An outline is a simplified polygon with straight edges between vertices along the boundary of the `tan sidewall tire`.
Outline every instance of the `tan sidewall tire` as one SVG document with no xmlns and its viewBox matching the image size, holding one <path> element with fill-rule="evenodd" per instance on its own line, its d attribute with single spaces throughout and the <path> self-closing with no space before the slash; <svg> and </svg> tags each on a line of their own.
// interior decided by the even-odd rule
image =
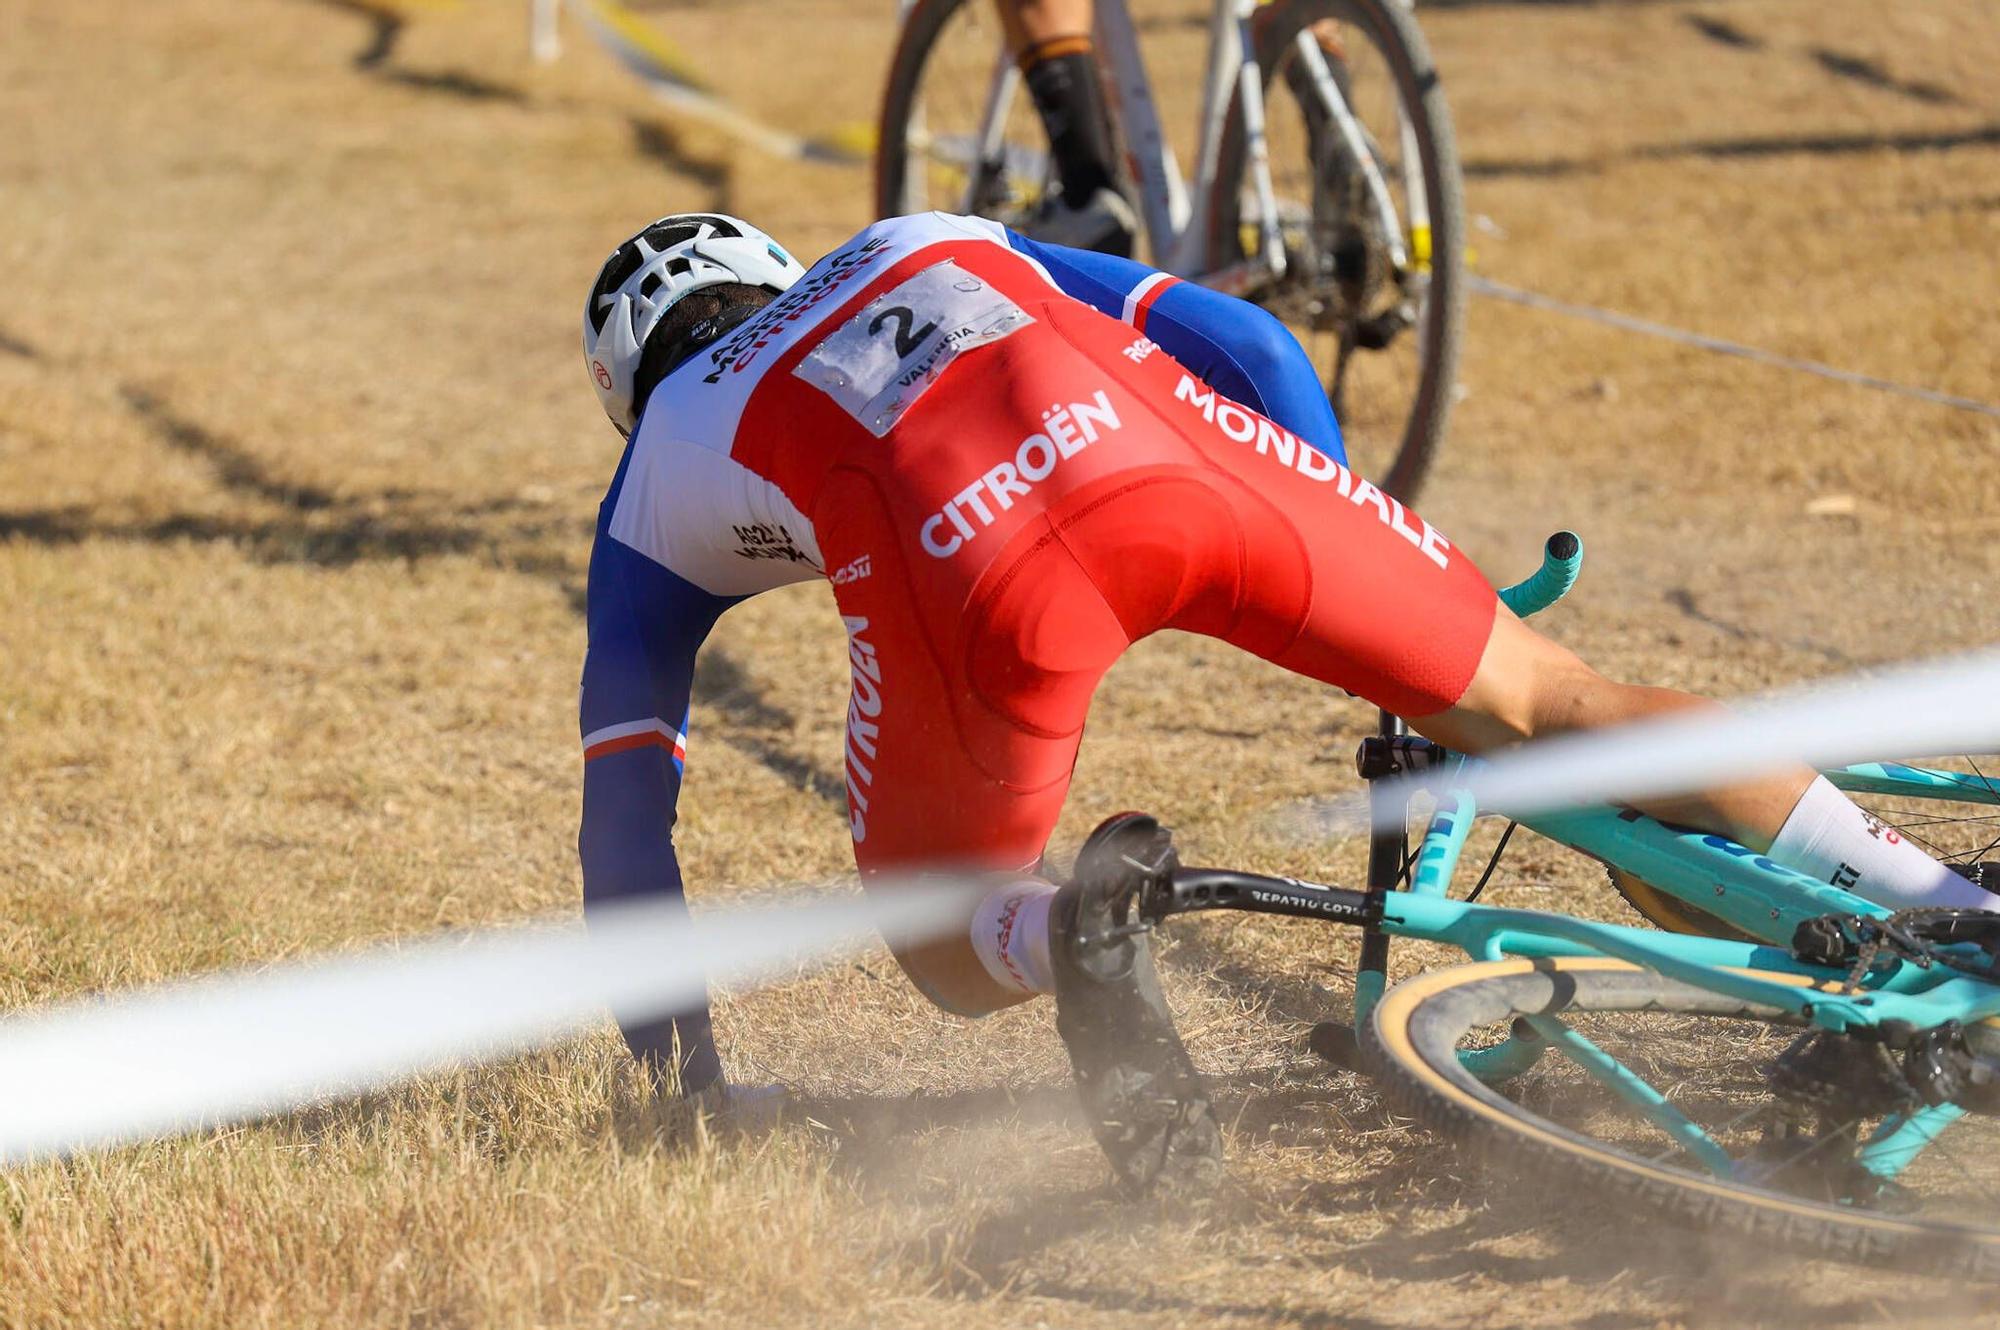
<svg viewBox="0 0 2000 1330">
<path fill-rule="evenodd" d="M 1426 1126 L 1500 1169 L 1628 1197 L 1643 1206 L 1713 1231 L 1733 1231 L 1835 1259 L 2000 1281 L 2000 1227 L 1969 1228 L 1818 1203 L 1649 1163 L 1535 1116 L 1478 1081 L 1460 1065 L 1455 1051 L 1467 1030 L 1519 1014 L 1580 1010 L 1654 1009 L 1770 1017 L 1775 1011 L 1678 982 L 1617 960 L 1572 958 L 1552 961 L 1503 961 L 1454 967 L 1418 976 L 1390 991 L 1375 1008 L 1364 1032 L 1364 1051 L 1392 1100 Z M 1779 983 L 1806 984 L 1799 976 L 1754 970 L 1756 977 Z"/>
</svg>

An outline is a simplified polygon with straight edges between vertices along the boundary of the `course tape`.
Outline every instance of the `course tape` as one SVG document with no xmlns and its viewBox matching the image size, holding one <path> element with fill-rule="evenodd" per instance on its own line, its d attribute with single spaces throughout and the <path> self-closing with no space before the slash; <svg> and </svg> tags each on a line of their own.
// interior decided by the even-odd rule
<svg viewBox="0 0 2000 1330">
<path fill-rule="evenodd" d="M 864 161 L 872 147 L 872 133 L 864 127 L 846 127 L 824 137 L 810 138 L 783 131 L 746 114 L 702 84 L 691 61 L 633 11 L 613 0 L 584 0 L 580 7 L 587 29 L 617 60 L 650 88 L 658 99 L 730 136 L 777 157 L 792 160 L 853 164 Z"/>
<path fill-rule="evenodd" d="M 1677 795 L 1722 783 L 1775 774 L 1800 764 L 1828 767 L 1864 761 L 2000 752 L 2000 649 L 1983 651 L 1831 679 L 1733 704 L 1727 712 L 1692 712 L 1626 726 L 1541 740 L 1469 767 L 1453 783 L 1469 788 L 1480 809 L 1519 817 L 1566 808 Z M 1313 803 L 1282 816 L 1291 829 L 1312 837 L 1353 833 L 1371 825 L 1366 793 Z M 1415 775 L 1391 783 L 1377 829 L 1399 829 L 1404 796 L 1432 783 Z"/>
<path fill-rule="evenodd" d="M 753 986 L 866 945 L 880 931 L 909 944 L 963 929 L 976 882 L 928 874 L 862 898 L 795 895 L 784 905 L 707 912 L 691 923 L 675 902 L 617 904 L 593 911 L 588 932 L 577 922 L 489 930 L 60 1005 L 0 1021 L 0 1165 L 256 1118 L 376 1089 L 433 1069 L 502 1057 L 579 1031 L 610 1012 L 627 1022 L 650 1020 L 698 1002 L 708 981 Z M 1818 764 L 2000 749 L 2000 649 L 1828 681 L 1739 706 L 1733 713 L 1685 717 L 1535 743 L 1462 772 L 1481 809 L 1522 813 L 1664 795 L 1767 773 L 1799 761 Z M 1369 823 L 1366 801 L 1352 798 L 1315 804 L 1302 813 L 1303 830 L 1353 832 Z"/>
<path fill-rule="evenodd" d="M 2000 405 L 1834 367 L 1817 361 L 1784 355 L 1753 346 L 1701 334 L 1595 306 L 1565 301 L 1475 275 L 1469 278 L 1468 287 L 1473 293 L 1593 322 L 1763 364 L 2000 419 Z"/>
<path fill-rule="evenodd" d="M 237 1122 L 382 1088 L 428 1070 L 499 1058 L 575 1033 L 613 1013 L 625 1021 L 649 1020 L 700 1003 L 708 980 L 754 985 L 867 945 L 879 931 L 921 940 L 964 925 L 963 889 L 932 882 L 927 888 L 836 899 L 795 897 L 789 905 L 706 912 L 692 924 L 676 902 L 620 903 L 593 911 L 588 932 L 576 921 L 494 929 L 64 1004 L 0 1021 L 0 1164 L 12 1165 L 93 1148 Z"/>
</svg>

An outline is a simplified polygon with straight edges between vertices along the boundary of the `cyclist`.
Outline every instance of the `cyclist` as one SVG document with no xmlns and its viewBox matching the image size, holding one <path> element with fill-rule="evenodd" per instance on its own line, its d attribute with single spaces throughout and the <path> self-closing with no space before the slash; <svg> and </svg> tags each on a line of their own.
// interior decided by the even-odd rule
<svg viewBox="0 0 2000 1330">
<path fill-rule="evenodd" d="M 1209 635 L 1408 716 L 1418 730 L 1462 752 L 1709 703 L 1677 692 L 1613 683 L 1520 623 L 1447 537 L 1346 467 L 1338 426 L 1303 351 L 1272 315 L 1126 260 L 1029 241 L 988 220 L 932 213 L 874 223 L 808 269 L 747 223 L 707 213 L 664 217 L 618 248 L 601 270 L 585 308 L 586 363 L 608 415 L 629 441 L 600 512 L 590 571 L 581 725 L 585 764 L 581 851 L 587 902 L 682 890 L 671 837 L 697 649 L 722 612 L 757 591 L 817 577 L 829 582 L 848 638 L 851 680 L 845 751 L 850 832 L 865 882 L 891 890 L 882 870 L 936 867 L 987 875 L 954 937 L 889 940 L 910 979 L 944 1009 L 977 1016 L 1052 990 L 1086 1106 L 1121 1180 L 1142 1187 L 1162 1171 L 1200 1176 L 1219 1158 L 1216 1124 L 1162 1002 L 1142 937 L 1122 944 L 1116 973 L 1080 964 L 1077 933 L 1094 928 L 1087 871 L 1061 890 L 1039 871 L 1098 679 L 1134 640 L 1167 627 Z M 1647 806 L 1894 905 L 1988 903 L 1993 898 L 1872 821 L 1830 785 L 1805 770 Z M 723 1084 L 705 1010 L 625 1033 L 660 1079 L 695 1092 Z M 1134 823 L 1113 819 L 1079 859 L 1117 850 Z"/>
</svg>

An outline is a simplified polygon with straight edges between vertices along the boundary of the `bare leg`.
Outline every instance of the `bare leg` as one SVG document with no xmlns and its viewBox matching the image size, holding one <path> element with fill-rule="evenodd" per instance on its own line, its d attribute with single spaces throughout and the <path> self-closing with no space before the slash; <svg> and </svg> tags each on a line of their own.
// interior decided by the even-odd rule
<svg viewBox="0 0 2000 1330">
<path fill-rule="evenodd" d="M 1017 54 L 1038 43 L 1057 38 L 1089 34 L 1092 29 L 1092 0 L 994 0 L 1009 48 Z"/>
<path fill-rule="evenodd" d="M 1676 711 L 1723 709 L 1716 702 L 1670 689 L 1622 684 L 1606 679 L 1570 651 L 1531 630 L 1503 606 L 1472 682 L 1456 706 L 1445 712 L 1412 721 L 1419 732 L 1461 752 L 1480 753 L 1528 739 L 1631 722 Z M 1759 852 L 1766 851 L 1816 773 L 1802 766 L 1774 776 L 1710 789 L 1688 795 L 1640 802 L 1641 809 L 1662 819 L 1725 835 Z"/>
</svg>

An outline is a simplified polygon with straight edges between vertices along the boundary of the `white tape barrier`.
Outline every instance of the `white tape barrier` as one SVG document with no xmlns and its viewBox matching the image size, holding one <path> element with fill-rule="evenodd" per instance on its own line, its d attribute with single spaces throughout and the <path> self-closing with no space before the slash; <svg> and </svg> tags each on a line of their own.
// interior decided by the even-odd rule
<svg viewBox="0 0 2000 1330">
<path fill-rule="evenodd" d="M 965 886 L 932 877 L 924 887 L 843 900 L 810 899 L 779 907 L 709 912 L 693 925 L 660 904 L 622 904 L 595 915 L 588 935 L 578 923 L 488 931 L 328 960 L 175 985 L 0 1019 L 0 1163 L 8 1164 L 269 1114 L 386 1086 L 427 1069 L 508 1055 L 579 1030 L 611 1011 L 627 1022 L 657 1017 L 699 1001 L 705 980 L 742 984 L 769 980 L 806 959 L 826 959 L 865 944 L 879 929 L 911 939 L 943 935 L 964 922 Z M 1478 767 L 1469 776 L 1481 807 L 1518 813 L 1671 794 L 1775 771 L 1798 760 L 1821 765 L 1904 756 L 2000 750 L 2000 651 L 1835 680 L 1741 706 L 1733 714 L 1668 720 L 1538 743 Z M 1366 802 L 1352 799 L 1315 804 L 1304 820 L 1316 832 L 1358 830 L 1367 824 Z"/>
<path fill-rule="evenodd" d="M 2000 418 L 2000 405 L 1845 369 L 1667 325 L 1601 307 L 1565 301 L 1473 274 L 1466 284 L 1473 293 L 1661 339 L 1707 351 L 1960 410 Z"/>
<path fill-rule="evenodd" d="M 880 928 L 910 938 L 933 937 L 964 922 L 963 895 L 947 885 L 868 898 L 808 899 L 784 906 L 706 912 L 691 925 L 679 911 L 653 903 L 615 905 L 594 913 L 588 935 L 579 922 L 482 931 L 325 960 L 170 985 L 13 1016 L 0 1024 L 0 1163 L 11 1164 L 262 1116 L 379 1088 L 428 1070 L 516 1053 L 583 1029 L 612 1011 L 627 1022 L 658 1017 L 702 1001 L 704 982 L 764 983 L 808 960 L 824 960 L 865 946 Z"/>
<path fill-rule="evenodd" d="M 1942 754 L 2000 752 L 2000 651 L 1981 652 L 1816 682 L 1809 686 L 1732 704 L 1728 713 L 1701 712 L 1535 742 L 1468 769 L 1466 781 L 1480 809 L 1522 816 L 1564 808 L 1683 794 L 1718 784 L 1773 774 L 1800 763 L 1821 767 Z M 1283 819 L 1297 831 L 1312 836 L 1351 834 L 1369 826 L 1369 797 L 1358 794 L 1311 804 Z M 1398 828 L 1402 797 L 1384 799 L 1383 830 Z M 1425 787 L 1427 781 L 1411 776 L 1390 786 L 1392 796 Z"/>
</svg>

